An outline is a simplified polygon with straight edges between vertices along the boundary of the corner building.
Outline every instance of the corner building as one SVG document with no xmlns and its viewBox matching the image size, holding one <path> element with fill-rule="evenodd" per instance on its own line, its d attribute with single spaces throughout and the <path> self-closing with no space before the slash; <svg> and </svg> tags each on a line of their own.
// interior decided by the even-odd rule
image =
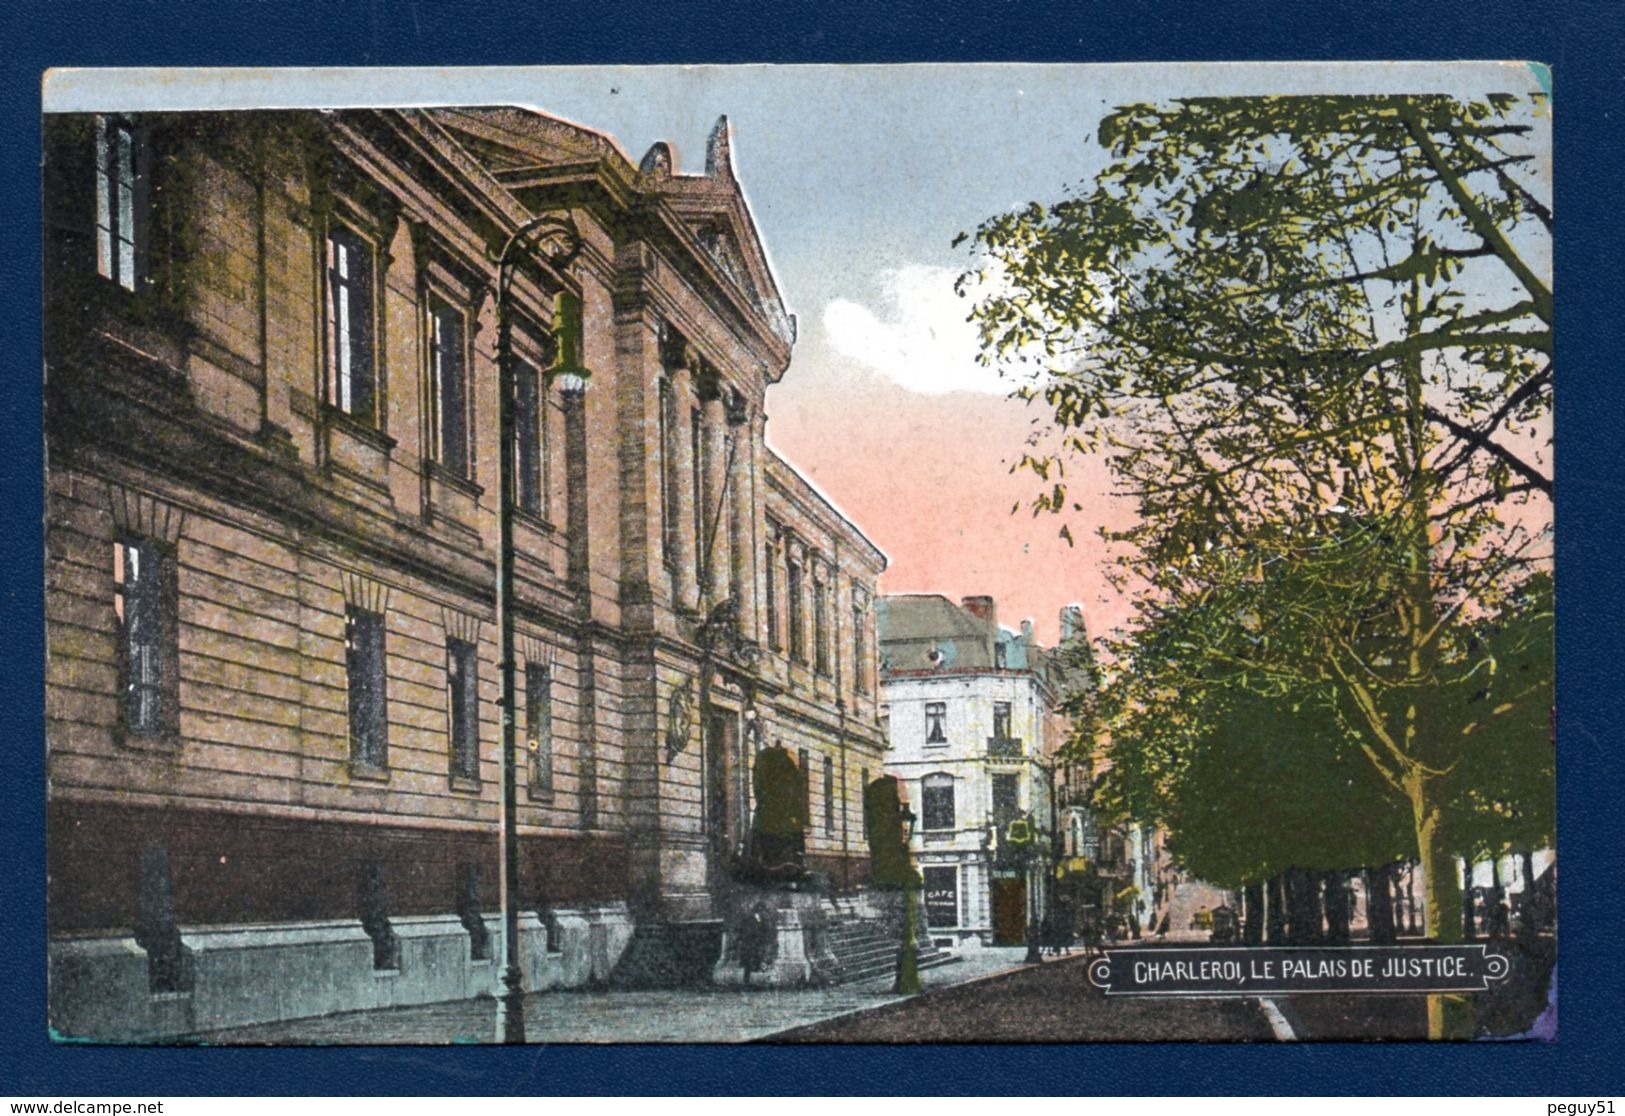
<svg viewBox="0 0 1625 1116">
<path fill-rule="evenodd" d="M 764 392 L 788 370 L 794 335 L 732 166 L 725 118 L 711 135 L 703 174 L 683 174 L 664 143 L 635 164 L 606 136 L 529 110 L 493 109 L 55 116 L 45 119 L 46 264 L 48 901 L 53 1025 L 70 1036 L 141 1037 L 494 991 L 499 967 L 500 668 L 494 606 L 498 529 L 498 312 L 510 323 L 515 377 L 515 582 L 520 884 L 528 988 L 674 978 L 662 945 L 684 938 L 715 962 L 732 910 L 732 870 L 748 833 L 754 751 L 782 742 L 804 772 L 808 863 L 838 887 L 863 883 L 862 773 L 881 769 L 872 604 L 885 557 L 764 443 Z M 521 245 L 501 312 L 496 259 L 510 235 L 551 214 Z"/>
<path fill-rule="evenodd" d="M 924 880 L 926 925 L 933 940 L 955 947 L 1018 946 L 1052 916 L 1052 871 L 1056 864 L 1058 821 L 1052 759 L 1066 739 L 1068 724 L 1060 705 L 1070 690 L 1084 683 L 1060 651 L 1038 647 L 1028 620 L 1018 633 L 1000 627 L 992 597 L 968 596 L 959 604 L 936 594 L 887 596 L 881 602 L 882 691 L 889 738 L 886 769 L 900 780 L 917 820 L 911 846 Z M 1062 614 L 1063 647 L 1085 639 L 1079 610 L 1070 605 Z"/>
</svg>

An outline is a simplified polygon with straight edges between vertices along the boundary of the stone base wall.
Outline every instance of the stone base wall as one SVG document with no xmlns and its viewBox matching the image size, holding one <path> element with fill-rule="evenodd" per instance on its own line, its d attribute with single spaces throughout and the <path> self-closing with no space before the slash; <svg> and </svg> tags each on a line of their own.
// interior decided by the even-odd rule
<svg viewBox="0 0 1625 1116">
<path fill-rule="evenodd" d="M 373 942 L 358 921 L 330 921 L 216 928 L 181 928 L 182 943 L 190 953 L 190 986 L 182 991 L 152 992 L 147 952 L 130 937 L 62 938 L 50 944 L 50 1022 L 55 1039 L 113 1042 L 179 1040 L 233 1027 L 338 1013 L 493 996 L 499 992 L 504 951 L 500 918 L 486 915 L 490 958 L 473 960 L 470 935 L 457 916 L 448 914 L 391 919 L 400 952 L 397 969 L 375 969 Z M 533 913 L 524 913 L 521 925 L 527 991 L 605 984 L 634 931 L 624 905 L 552 912 L 552 950 L 547 925 Z"/>
</svg>

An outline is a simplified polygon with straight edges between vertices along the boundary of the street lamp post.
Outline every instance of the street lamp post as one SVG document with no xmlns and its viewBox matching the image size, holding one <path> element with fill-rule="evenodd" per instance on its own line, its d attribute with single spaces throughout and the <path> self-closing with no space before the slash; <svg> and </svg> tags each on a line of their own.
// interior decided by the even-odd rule
<svg viewBox="0 0 1625 1116">
<path fill-rule="evenodd" d="M 906 803 L 902 808 L 900 816 L 905 828 L 905 872 L 902 940 L 897 964 L 894 991 L 899 994 L 912 995 L 922 991 L 918 962 L 918 945 L 915 926 L 916 908 L 916 874 L 909 860 L 917 817 Z"/>
<path fill-rule="evenodd" d="M 534 240 L 555 269 L 565 267 L 580 249 L 579 233 L 570 217 L 544 212 L 514 230 L 495 259 L 497 274 L 495 302 L 499 388 L 499 529 L 495 602 L 499 634 L 502 785 L 499 841 L 501 865 L 500 907 L 502 916 L 505 960 L 496 1035 L 502 1043 L 525 1043 L 524 980 L 519 932 L 517 812 L 516 677 L 513 595 L 514 558 L 513 525 L 516 486 L 515 389 L 509 300 L 512 272 L 520 248 Z"/>
<path fill-rule="evenodd" d="M 1041 964 L 1043 959 L 1040 914 L 1041 901 L 1040 889 L 1042 858 L 1035 840 L 1023 851 L 1023 867 L 1029 886 L 1029 919 L 1026 935 L 1027 951 L 1023 961 L 1027 964 Z"/>
</svg>

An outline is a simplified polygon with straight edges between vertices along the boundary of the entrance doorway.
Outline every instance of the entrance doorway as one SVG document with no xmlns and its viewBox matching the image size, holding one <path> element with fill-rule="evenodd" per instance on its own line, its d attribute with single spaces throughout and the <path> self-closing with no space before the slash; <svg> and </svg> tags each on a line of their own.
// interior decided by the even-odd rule
<svg viewBox="0 0 1625 1116">
<path fill-rule="evenodd" d="M 996 878 L 992 882 L 994 944 L 1002 946 L 1020 945 L 1024 943 L 1026 934 L 1026 880 L 1020 877 Z"/>
</svg>

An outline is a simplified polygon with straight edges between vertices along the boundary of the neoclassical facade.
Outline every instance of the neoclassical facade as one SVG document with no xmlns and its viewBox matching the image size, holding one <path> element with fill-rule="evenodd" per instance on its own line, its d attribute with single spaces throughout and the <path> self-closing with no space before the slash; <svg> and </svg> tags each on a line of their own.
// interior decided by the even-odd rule
<svg viewBox="0 0 1625 1116">
<path fill-rule="evenodd" d="M 237 1022 L 476 994 L 495 986 L 500 705 L 494 593 L 498 535 L 498 252 L 512 234 L 541 218 L 544 234 L 524 240 L 503 297 L 514 371 L 515 722 L 521 743 L 519 857 L 530 987 L 621 979 L 631 958 L 658 971 L 660 948 L 628 949 L 648 929 L 720 926 L 750 818 L 751 756 L 775 742 L 798 756 L 808 798 L 808 864 L 837 886 L 862 883 L 861 774 L 881 767 L 872 604 L 885 557 L 765 444 L 765 390 L 788 370 L 795 335 L 732 168 L 726 119 L 712 133 L 703 174 L 683 174 L 664 143 L 635 164 L 606 136 L 529 110 L 493 109 L 61 116 L 46 118 L 47 726 L 52 1018 L 66 1034 L 194 1033 Z M 275 1002 L 259 964 L 322 974 Z"/>
</svg>

